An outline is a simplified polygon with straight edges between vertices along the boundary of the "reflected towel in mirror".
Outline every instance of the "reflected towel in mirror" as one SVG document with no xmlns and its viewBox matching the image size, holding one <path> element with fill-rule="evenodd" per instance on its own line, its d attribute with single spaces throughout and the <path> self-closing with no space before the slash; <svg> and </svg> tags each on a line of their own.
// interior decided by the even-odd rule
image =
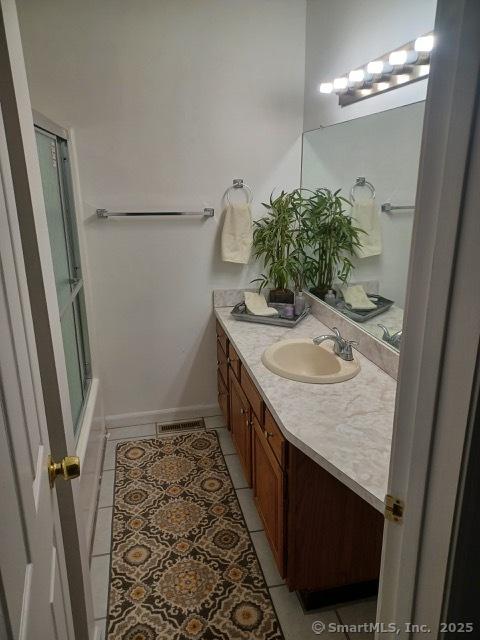
<svg viewBox="0 0 480 640">
<path fill-rule="evenodd" d="M 364 232 L 359 234 L 360 238 L 361 246 L 355 249 L 355 254 L 360 258 L 364 258 L 378 255 L 382 253 L 382 241 L 380 220 L 376 204 L 374 198 L 363 201 L 353 203 L 351 214 L 353 224 Z"/>
</svg>

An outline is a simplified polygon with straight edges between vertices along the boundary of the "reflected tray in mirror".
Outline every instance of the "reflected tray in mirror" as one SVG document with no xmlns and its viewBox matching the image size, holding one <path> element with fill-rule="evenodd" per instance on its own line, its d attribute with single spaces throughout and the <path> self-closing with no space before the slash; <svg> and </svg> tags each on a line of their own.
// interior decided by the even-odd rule
<svg viewBox="0 0 480 640">
<path fill-rule="evenodd" d="M 306 307 L 302 314 L 291 319 L 281 317 L 282 309 L 287 305 L 283 303 L 269 303 L 268 307 L 276 308 L 280 315 L 277 317 L 268 317 L 255 315 L 251 314 L 247 311 L 245 303 L 241 302 L 232 309 L 231 314 L 235 319 L 242 321 L 281 326 L 290 328 L 295 326 L 308 315 L 310 311 L 310 307 Z"/>
<path fill-rule="evenodd" d="M 387 311 L 394 303 L 394 301 L 375 294 L 368 294 L 368 298 L 375 304 L 377 305 L 377 309 L 363 310 L 354 310 L 350 309 L 343 302 L 337 305 L 336 309 L 351 319 L 360 323 L 365 322 L 370 319 Z"/>
</svg>

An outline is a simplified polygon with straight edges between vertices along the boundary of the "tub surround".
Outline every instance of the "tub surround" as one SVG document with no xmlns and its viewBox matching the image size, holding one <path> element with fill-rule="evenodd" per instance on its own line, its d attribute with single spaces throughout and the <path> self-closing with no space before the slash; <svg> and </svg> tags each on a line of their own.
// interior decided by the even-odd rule
<svg viewBox="0 0 480 640">
<path fill-rule="evenodd" d="M 262 363 L 261 358 L 264 350 L 274 342 L 289 338 L 312 338 L 332 331 L 312 314 L 293 329 L 241 322 L 230 317 L 231 307 L 216 307 L 215 314 L 286 439 L 333 476 L 383 514 L 389 467 L 396 387 L 396 381 L 378 366 L 356 351 L 355 356 L 361 365 L 361 371 L 355 378 L 341 383 L 329 385 L 314 385 L 284 379 L 270 372 Z M 344 336 L 351 339 L 357 338 L 350 329 L 353 324 L 346 319 L 346 326 L 341 326 L 341 316 L 319 303 L 335 316 L 335 322 Z M 233 304 L 235 296 L 231 293 L 222 297 Z M 312 311 L 316 311 L 316 298 L 312 298 Z M 216 294 L 215 303 L 220 302 L 221 294 Z"/>
</svg>

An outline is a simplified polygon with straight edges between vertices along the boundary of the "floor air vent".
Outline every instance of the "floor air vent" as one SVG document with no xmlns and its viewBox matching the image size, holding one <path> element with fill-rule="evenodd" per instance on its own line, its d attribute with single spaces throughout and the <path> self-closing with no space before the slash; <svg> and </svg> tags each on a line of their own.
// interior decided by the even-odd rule
<svg viewBox="0 0 480 640">
<path fill-rule="evenodd" d="M 157 423 L 157 432 L 159 435 L 163 434 L 180 432 L 184 431 L 201 430 L 205 429 L 205 424 L 203 418 L 202 419 L 166 424 L 161 424 Z"/>
</svg>

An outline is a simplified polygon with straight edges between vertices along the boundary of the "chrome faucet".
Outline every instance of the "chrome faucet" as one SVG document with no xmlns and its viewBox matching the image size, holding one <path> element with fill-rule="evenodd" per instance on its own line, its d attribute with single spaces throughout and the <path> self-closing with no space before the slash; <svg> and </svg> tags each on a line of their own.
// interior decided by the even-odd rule
<svg viewBox="0 0 480 640">
<path fill-rule="evenodd" d="M 391 335 L 388 328 L 381 324 L 376 325 L 383 330 L 383 334 L 382 339 L 389 344 L 395 348 L 400 349 L 401 340 L 403 331 L 401 330 Z"/>
<path fill-rule="evenodd" d="M 341 335 L 339 331 L 336 327 L 332 327 L 333 335 L 322 335 L 313 339 L 313 343 L 316 345 L 320 345 L 325 341 L 330 340 L 334 342 L 334 353 L 342 359 L 346 361 L 350 361 L 354 360 L 352 346 L 356 346 L 358 343 L 354 341 L 345 340 Z"/>
</svg>

